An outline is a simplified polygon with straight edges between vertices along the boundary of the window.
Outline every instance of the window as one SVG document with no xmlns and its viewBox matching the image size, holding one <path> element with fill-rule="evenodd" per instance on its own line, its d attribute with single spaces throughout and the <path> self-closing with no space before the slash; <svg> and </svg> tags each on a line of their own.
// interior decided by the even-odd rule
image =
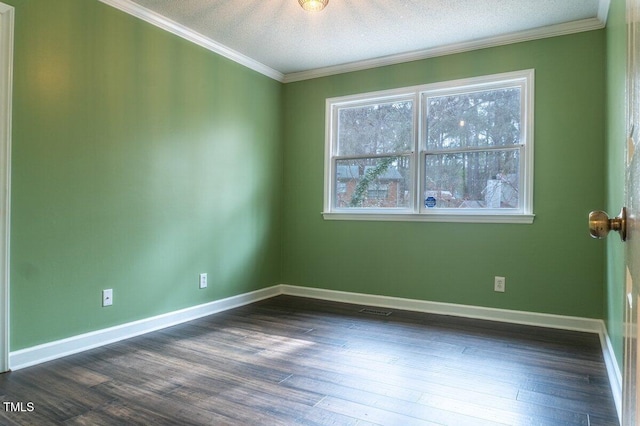
<svg viewBox="0 0 640 426">
<path fill-rule="evenodd" d="M 532 223 L 533 149 L 533 70 L 523 71 L 331 99 L 327 99 L 327 140 L 326 145 L 324 218 L 329 219 L 447 221 L 521 223 Z"/>
</svg>

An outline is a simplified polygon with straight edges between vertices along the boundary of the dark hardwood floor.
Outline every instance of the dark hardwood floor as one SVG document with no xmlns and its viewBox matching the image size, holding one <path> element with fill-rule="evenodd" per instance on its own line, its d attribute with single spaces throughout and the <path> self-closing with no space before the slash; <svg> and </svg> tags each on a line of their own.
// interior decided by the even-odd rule
<svg viewBox="0 0 640 426">
<path fill-rule="evenodd" d="M 292 425 L 501 425 L 619 425 L 597 335 L 402 311 L 387 316 L 359 311 L 364 307 L 282 296 L 29 368 L 0 375 L 0 425 Z"/>
</svg>

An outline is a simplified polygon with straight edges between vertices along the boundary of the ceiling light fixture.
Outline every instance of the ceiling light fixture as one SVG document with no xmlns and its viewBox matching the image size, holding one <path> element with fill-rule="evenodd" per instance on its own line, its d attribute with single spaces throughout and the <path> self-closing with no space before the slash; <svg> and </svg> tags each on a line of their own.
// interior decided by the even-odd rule
<svg viewBox="0 0 640 426">
<path fill-rule="evenodd" d="M 298 0 L 301 7 L 307 11 L 311 11 L 315 12 L 323 10 L 326 6 L 328 4 L 329 0 Z"/>
</svg>

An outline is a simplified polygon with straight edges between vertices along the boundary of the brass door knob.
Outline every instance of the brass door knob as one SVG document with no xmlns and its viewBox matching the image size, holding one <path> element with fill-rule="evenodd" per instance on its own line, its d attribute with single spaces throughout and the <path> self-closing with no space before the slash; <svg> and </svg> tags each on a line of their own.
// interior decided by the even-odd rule
<svg viewBox="0 0 640 426">
<path fill-rule="evenodd" d="M 623 207 L 618 217 L 610 219 L 607 213 L 602 211 L 592 211 L 589 215 L 589 229 L 591 237 L 601 239 L 606 237 L 611 230 L 619 232 L 622 241 L 626 241 L 627 221 L 626 208 Z"/>
</svg>

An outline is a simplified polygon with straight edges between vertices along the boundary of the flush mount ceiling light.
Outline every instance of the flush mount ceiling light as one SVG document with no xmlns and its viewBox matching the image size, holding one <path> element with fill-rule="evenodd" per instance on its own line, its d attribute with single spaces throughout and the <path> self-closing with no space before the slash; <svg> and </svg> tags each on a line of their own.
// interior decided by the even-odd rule
<svg viewBox="0 0 640 426">
<path fill-rule="evenodd" d="M 298 0 L 301 7 L 307 11 L 311 11 L 315 12 L 323 10 L 326 6 L 328 4 L 329 0 Z"/>
</svg>

